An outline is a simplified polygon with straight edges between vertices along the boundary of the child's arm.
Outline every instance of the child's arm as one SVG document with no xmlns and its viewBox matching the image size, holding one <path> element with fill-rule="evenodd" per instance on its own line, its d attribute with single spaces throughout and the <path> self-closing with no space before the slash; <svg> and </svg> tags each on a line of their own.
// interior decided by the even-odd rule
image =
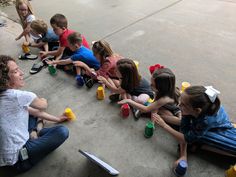
<svg viewBox="0 0 236 177">
<path fill-rule="evenodd" d="M 130 99 L 124 99 L 118 102 L 118 104 L 123 104 L 127 103 L 133 107 L 135 107 L 135 108 L 140 110 L 142 112 L 154 112 L 152 111 L 157 110 L 161 107 L 167 103 L 172 101 L 173 100 L 168 97 L 163 97 L 165 98 L 161 98 L 147 106 L 144 105 L 136 102 Z"/>
<path fill-rule="evenodd" d="M 97 78 L 99 82 L 100 83 L 106 85 L 108 88 L 109 89 L 113 92 L 118 94 L 122 94 L 126 93 L 126 91 L 120 87 L 117 87 L 109 82 L 106 78 L 102 76 L 98 76 Z"/>
<path fill-rule="evenodd" d="M 67 59 L 62 60 L 58 60 L 48 61 L 47 63 L 51 65 L 64 65 L 71 64 L 73 61 L 69 58 Z"/>
<path fill-rule="evenodd" d="M 16 41 L 20 39 L 24 36 L 25 36 L 29 35 L 30 29 L 30 23 L 31 25 L 30 21 L 28 24 L 27 22 L 27 25 L 25 29 L 23 29 L 22 33 L 16 38 L 15 39 Z M 29 38 L 27 37 L 25 37 L 27 42 L 28 40 L 29 42 Z"/>
<path fill-rule="evenodd" d="M 178 140 L 180 144 L 184 144 L 186 143 L 185 138 L 183 133 L 177 131 L 172 128 L 157 114 L 152 114 L 152 120 L 158 125 L 168 132 L 175 138 Z"/>
<path fill-rule="evenodd" d="M 63 115 L 59 116 L 55 116 L 47 113 L 43 111 L 41 111 L 37 109 L 35 109 L 31 107 L 29 107 L 28 110 L 30 115 L 32 115 L 41 119 L 42 119 L 55 122 L 62 122 L 68 119 L 67 118 L 67 117 Z"/>
<path fill-rule="evenodd" d="M 88 65 L 83 62 L 79 61 L 75 61 L 73 62 L 74 66 L 83 68 L 87 73 L 91 75 L 91 74 L 94 70 L 89 67 Z"/>
<path fill-rule="evenodd" d="M 166 123 L 159 115 L 155 113 L 156 114 L 152 114 L 152 121 L 154 121 L 154 122 L 165 130 L 175 138 L 179 142 L 180 146 L 180 156 L 178 160 L 174 163 L 174 167 L 176 167 L 178 164 L 180 160 L 187 160 L 187 143 L 185 139 L 184 134 L 175 130 L 172 128 L 167 124 Z"/>
<path fill-rule="evenodd" d="M 65 47 L 59 47 L 57 50 L 53 51 L 40 51 L 40 55 L 42 59 L 43 58 L 49 55 L 56 56 L 57 57 L 63 54 Z"/>
</svg>

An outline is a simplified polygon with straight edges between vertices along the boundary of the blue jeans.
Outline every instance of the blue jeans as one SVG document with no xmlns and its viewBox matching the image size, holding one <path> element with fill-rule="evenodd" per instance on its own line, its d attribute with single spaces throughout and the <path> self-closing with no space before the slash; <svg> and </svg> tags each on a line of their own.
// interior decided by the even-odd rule
<svg viewBox="0 0 236 177">
<path fill-rule="evenodd" d="M 69 130 L 65 127 L 61 125 L 49 128 L 44 128 L 39 132 L 38 137 L 37 139 L 29 139 L 24 146 L 27 149 L 29 158 L 26 160 L 22 161 L 19 159 L 17 163 L 14 166 L 18 171 L 23 172 L 28 170 L 31 168 L 41 160 L 48 154 L 57 148 L 68 138 L 69 134 Z M 29 119 L 29 134 L 37 125 L 37 118 L 30 116 Z"/>
</svg>

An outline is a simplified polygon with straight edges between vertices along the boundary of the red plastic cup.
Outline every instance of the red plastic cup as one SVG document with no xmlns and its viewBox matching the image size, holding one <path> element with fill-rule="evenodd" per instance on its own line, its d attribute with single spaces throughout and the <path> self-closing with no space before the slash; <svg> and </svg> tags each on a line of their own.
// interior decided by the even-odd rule
<svg viewBox="0 0 236 177">
<path fill-rule="evenodd" d="M 121 113 L 124 118 L 127 118 L 129 116 L 130 108 L 128 104 L 126 103 L 127 104 L 123 104 L 121 107 Z"/>
</svg>

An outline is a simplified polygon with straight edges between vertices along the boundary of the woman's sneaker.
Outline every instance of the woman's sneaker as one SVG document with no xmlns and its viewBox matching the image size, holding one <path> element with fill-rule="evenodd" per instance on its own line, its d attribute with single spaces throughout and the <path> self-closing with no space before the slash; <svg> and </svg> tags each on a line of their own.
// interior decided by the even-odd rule
<svg viewBox="0 0 236 177">
<path fill-rule="evenodd" d="M 77 75 L 75 79 L 76 79 L 77 83 L 78 86 L 82 87 L 84 85 L 84 81 L 82 76 L 81 75 Z"/>
</svg>

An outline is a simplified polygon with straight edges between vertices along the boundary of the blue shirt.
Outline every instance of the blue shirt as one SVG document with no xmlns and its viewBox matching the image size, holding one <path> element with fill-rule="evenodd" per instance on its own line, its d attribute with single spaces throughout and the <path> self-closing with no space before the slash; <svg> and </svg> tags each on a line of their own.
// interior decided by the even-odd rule
<svg viewBox="0 0 236 177">
<path fill-rule="evenodd" d="M 230 121 L 229 122 L 229 118 L 223 107 L 221 106 L 217 113 L 215 115 L 202 117 L 200 118 L 195 118 L 191 116 L 183 116 L 182 120 L 181 121 L 181 131 L 184 135 L 185 139 L 187 143 L 192 143 L 197 141 L 204 137 L 207 133 L 213 130 L 221 130 L 232 129 L 233 127 Z"/>
<path fill-rule="evenodd" d="M 59 36 L 56 35 L 52 29 L 48 29 L 47 32 L 48 33 L 43 34 L 41 40 L 44 42 L 55 42 L 59 41 Z"/>
<path fill-rule="evenodd" d="M 71 60 L 76 61 L 80 61 L 88 65 L 90 68 L 94 68 L 96 70 L 100 68 L 100 64 L 98 60 L 97 60 L 93 54 L 93 52 L 89 49 L 83 46 L 82 46 L 78 49 L 77 49 L 71 57 Z"/>
</svg>

